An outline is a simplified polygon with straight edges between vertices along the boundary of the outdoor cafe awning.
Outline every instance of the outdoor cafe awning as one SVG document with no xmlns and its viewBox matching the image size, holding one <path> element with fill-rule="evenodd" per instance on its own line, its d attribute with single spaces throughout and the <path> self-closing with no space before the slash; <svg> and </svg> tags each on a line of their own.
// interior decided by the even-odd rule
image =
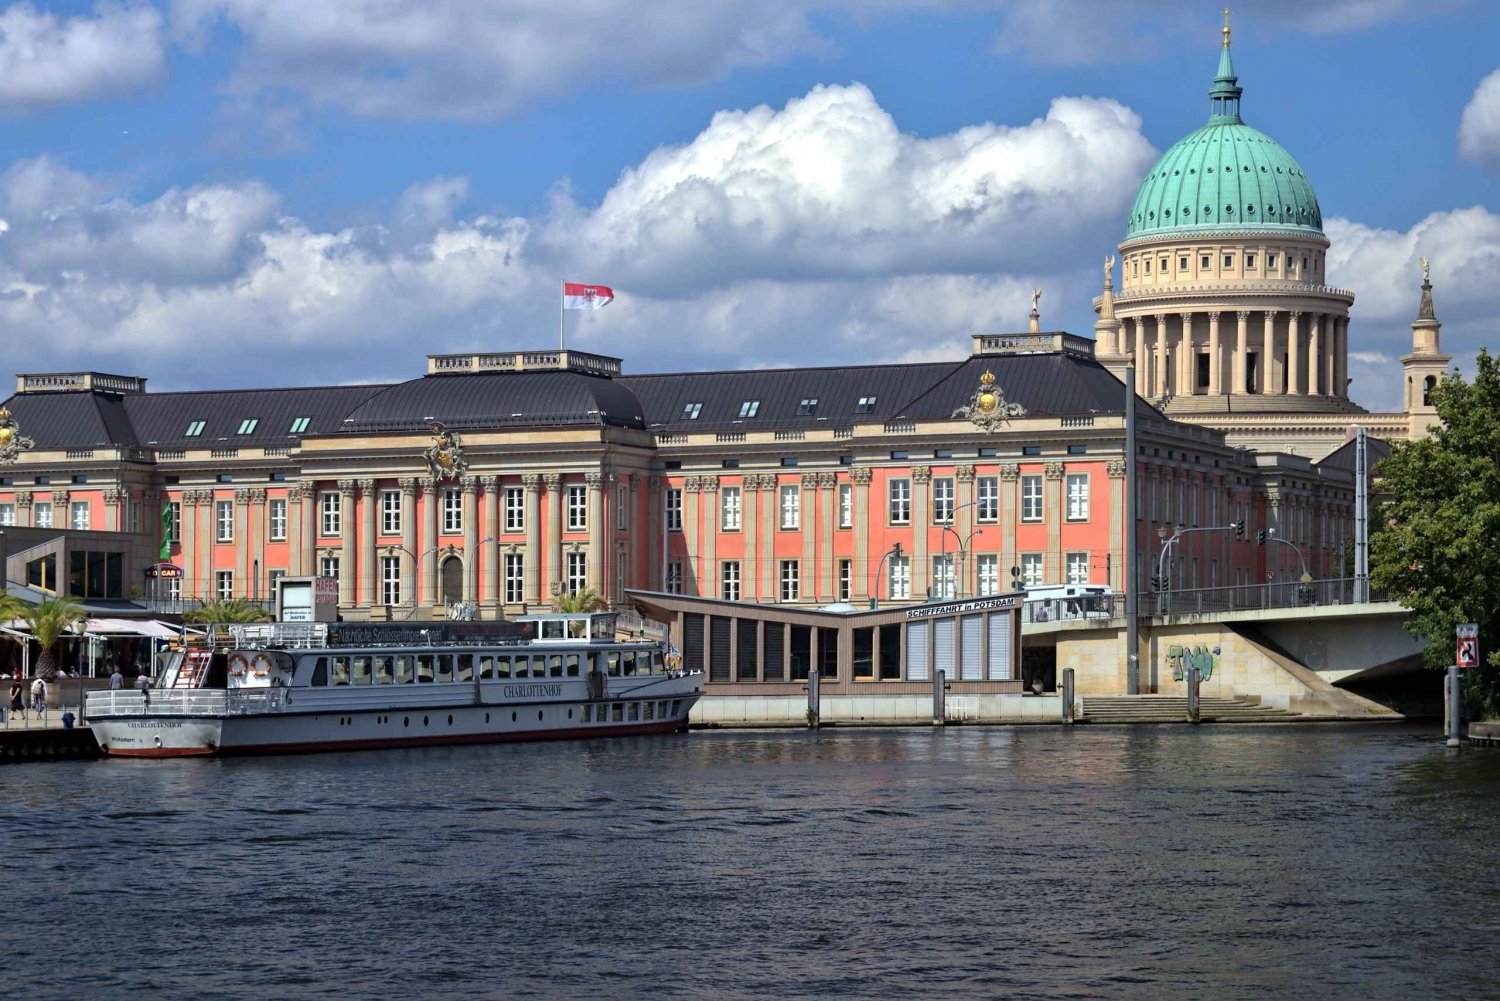
<svg viewBox="0 0 1500 1001">
<path fill-rule="evenodd" d="M 134 620 L 111 618 L 92 618 L 85 621 L 84 634 L 99 636 L 140 636 L 158 639 L 169 639 L 182 637 L 182 629 L 154 620 Z"/>
</svg>

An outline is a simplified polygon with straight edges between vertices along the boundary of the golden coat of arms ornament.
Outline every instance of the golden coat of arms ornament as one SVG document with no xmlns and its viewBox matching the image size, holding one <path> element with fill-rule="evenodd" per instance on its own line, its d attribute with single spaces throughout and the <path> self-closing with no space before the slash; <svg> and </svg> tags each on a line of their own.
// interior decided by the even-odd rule
<svg viewBox="0 0 1500 1001">
<path fill-rule="evenodd" d="M 13 464 L 22 452 L 35 446 L 34 440 L 21 434 L 19 427 L 8 408 L 0 405 L 0 464 Z"/>
<path fill-rule="evenodd" d="M 468 465 L 459 436 L 438 422 L 433 422 L 431 426 L 432 432 L 432 442 L 423 454 L 433 477 L 438 480 L 456 480 L 465 475 Z"/>
<path fill-rule="evenodd" d="M 987 369 L 980 378 L 979 386 L 968 404 L 955 410 L 951 417 L 969 421 L 982 430 L 992 432 L 1012 418 L 1026 415 L 1026 409 L 1018 403 L 1006 401 L 1002 390 L 997 387 L 995 375 Z"/>
</svg>

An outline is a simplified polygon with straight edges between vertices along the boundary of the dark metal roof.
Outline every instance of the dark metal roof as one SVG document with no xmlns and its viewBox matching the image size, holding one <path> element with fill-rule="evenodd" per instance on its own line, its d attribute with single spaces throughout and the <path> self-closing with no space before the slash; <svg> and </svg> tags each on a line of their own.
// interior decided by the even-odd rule
<svg viewBox="0 0 1500 1001">
<path fill-rule="evenodd" d="M 1022 404 L 1032 416 L 1123 412 L 1124 385 L 1094 360 L 1065 353 L 976 356 L 959 362 L 663 374 L 621 377 L 643 402 L 650 427 L 679 432 L 726 428 L 749 431 L 759 427 L 802 427 L 904 419 L 941 421 L 972 400 L 984 371 L 992 371 L 1007 400 Z M 755 418 L 739 417 L 743 402 L 758 399 L 761 404 Z M 1138 415 L 1160 417 L 1144 399 L 1135 397 Z M 818 399 L 815 415 L 798 414 L 802 399 Z M 858 413 L 859 398 L 876 397 L 870 412 Z M 686 408 L 693 403 L 703 404 L 695 420 L 685 416 Z"/>
<path fill-rule="evenodd" d="M 620 381 L 569 371 L 528 371 L 524 372 L 429 376 L 384 388 L 348 414 L 343 428 L 350 431 L 399 430 L 420 427 L 430 420 L 456 428 L 494 427 L 524 425 L 605 425 L 634 428 L 645 427 L 642 407 L 636 396 Z"/>
<path fill-rule="evenodd" d="M 196 447 L 285 444 L 304 435 L 325 434 L 340 430 L 344 416 L 387 386 L 369 385 L 147 394 L 125 398 L 125 405 L 142 444 L 160 447 Z M 189 437 L 185 433 L 195 420 L 205 424 L 200 435 Z M 242 422 L 255 418 L 254 431 L 243 435 L 238 433 Z M 308 426 L 299 433 L 291 431 L 295 420 L 309 417 Z"/>
<path fill-rule="evenodd" d="M 1355 454 L 1357 442 L 1353 438 L 1313 464 L 1321 469 L 1336 469 L 1354 473 L 1356 458 Z M 1368 468 L 1372 471 L 1377 462 L 1389 456 L 1393 450 L 1389 442 L 1371 435 L 1366 435 Z"/>
<path fill-rule="evenodd" d="M 6 401 L 21 434 L 34 440 L 36 448 L 65 448 L 71 446 L 132 445 L 137 443 L 130 421 L 119 397 L 90 393 L 18 394 Z"/>
</svg>

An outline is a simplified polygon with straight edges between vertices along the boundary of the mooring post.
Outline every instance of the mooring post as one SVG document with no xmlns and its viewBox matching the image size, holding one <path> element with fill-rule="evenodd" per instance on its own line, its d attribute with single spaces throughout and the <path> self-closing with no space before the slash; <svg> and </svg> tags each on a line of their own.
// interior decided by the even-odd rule
<svg viewBox="0 0 1500 1001">
<path fill-rule="evenodd" d="M 946 673 L 944 669 L 938 669 L 934 672 L 933 679 L 932 725 L 945 725 L 945 701 Z"/>
<path fill-rule="evenodd" d="M 820 678 L 818 673 L 814 671 L 809 673 L 807 684 L 808 704 L 807 711 L 807 723 L 809 727 L 816 728 L 820 726 Z"/>
<path fill-rule="evenodd" d="M 1189 723 L 1196 724 L 1200 721 L 1199 695 L 1200 677 L 1200 669 L 1195 666 L 1189 668 L 1187 674 L 1188 700 L 1187 715 Z"/>
<path fill-rule="evenodd" d="M 1063 697 L 1062 716 L 1064 724 L 1074 724 L 1075 673 L 1073 668 L 1064 668 L 1063 676 L 1062 699 Z"/>
<path fill-rule="evenodd" d="M 1450 665 L 1447 670 L 1445 700 L 1445 706 L 1447 721 L 1447 747 L 1459 747 L 1461 743 L 1460 738 L 1462 710 L 1460 698 L 1460 668 L 1456 665 Z"/>
</svg>

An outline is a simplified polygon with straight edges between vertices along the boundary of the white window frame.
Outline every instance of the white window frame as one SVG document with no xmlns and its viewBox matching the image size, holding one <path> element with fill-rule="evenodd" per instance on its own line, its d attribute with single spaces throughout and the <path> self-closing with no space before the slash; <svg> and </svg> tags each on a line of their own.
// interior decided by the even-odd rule
<svg viewBox="0 0 1500 1001">
<path fill-rule="evenodd" d="M 402 586 L 401 557 L 397 555 L 383 555 L 380 562 L 382 604 L 388 606 L 397 606 L 402 604 Z"/>
<path fill-rule="evenodd" d="M 618 483 L 616 490 L 616 530 L 622 532 L 627 530 L 629 525 L 629 492 L 626 484 Z"/>
<path fill-rule="evenodd" d="M 838 591 L 838 600 L 848 602 L 852 597 L 852 573 L 853 561 L 846 558 L 837 561 Z"/>
<path fill-rule="evenodd" d="M 0 526 L 11 527 L 15 525 L 16 507 L 15 503 L 0 503 Z"/>
<path fill-rule="evenodd" d="M 793 602 L 800 599 L 800 561 L 796 559 L 784 559 L 779 562 L 779 589 L 778 593 L 782 602 Z"/>
<path fill-rule="evenodd" d="M 934 525 L 947 525 L 953 523 L 955 510 L 956 484 L 953 478 L 945 477 L 939 478 L 935 477 L 932 481 L 932 516 Z"/>
<path fill-rule="evenodd" d="M 681 488 L 667 488 L 665 492 L 664 511 L 667 532 L 683 532 L 683 492 Z"/>
<path fill-rule="evenodd" d="M 909 556 L 901 556 L 888 559 L 888 566 L 887 597 L 892 600 L 909 600 L 911 596 L 911 562 Z"/>
<path fill-rule="evenodd" d="M 1044 482 L 1042 474 L 1025 474 L 1020 477 L 1021 505 L 1021 523 L 1040 523 L 1044 521 Z"/>
<path fill-rule="evenodd" d="M 1000 516 L 1000 499 L 999 478 L 994 476 L 982 476 L 976 478 L 976 520 L 980 523 L 998 523 Z"/>
<path fill-rule="evenodd" d="M 381 495 L 381 534 L 389 536 L 402 534 L 402 496 L 399 490 L 382 490 Z"/>
<path fill-rule="evenodd" d="M 231 543 L 235 542 L 234 527 L 234 503 L 230 500 L 215 500 L 215 539 L 217 543 Z"/>
<path fill-rule="evenodd" d="M 568 552 L 566 556 L 566 570 L 565 593 L 574 594 L 588 586 L 587 560 L 589 555 L 585 552 Z"/>
<path fill-rule="evenodd" d="M 72 501 L 70 505 L 70 525 L 73 530 L 85 531 L 90 529 L 91 512 L 89 503 L 85 501 Z"/>
<path fill-rule="evenodd" d="M 215 595 L 218 601 L 226 601 L 234 598 L 234 572 L 230 570 L 220 570 L 215 572 Z"/>
<path fill-rule="evenodd" d="M 956 553 L 935 554 L 931 558 L 931 573 L 929 589 L 929 596 L 951 601 L 956 595 L 957 578 L 956 573 Z"/>
<path fill-rule="evenodd" d="M 780 515 L 779 526 L 781 530 L 791 531 L 800 530 L 801 494 L 800 486 L 794 485 L 782 485 L 779 489 L 779 504 L 778 508 Z"/>
<path fill-rule="evenodd" d="M 525 553 L 504 553 L 504 600 L 506 604 L 514 605 L 523 603 L 524 599 L 525 565 Z"/>
<path fill-rule="evenodd" d="M 566 499 L 567 531 L 588 531 L 588 489 L 586 485 L 571 484 L 566 487 Z"/>
<path fill-rule="evenodd" d="M 986 596 L 1000 593 L 1000 581 L 999 558 L 998 554 L 980 554 L 976 559 L 977 587 L 979 596 Z"/>
<path fill-rule="evenodd" d="M 319 576 L 330 577 L 341 579 L 341 556 L 337 553 L 322 553 L 319 558 Z"/>
<path fill-rule="evenodd" d="M 726 486 L 721 489 L 721 530 L 726 531 L 740 531 L 742 527 L 742 492 L 739 486 Z"/>
<path fill-rule="evenodd" d="M 462 534 L 464 530 L 463 507 L 463 494 L 459 488 L 445 488 L 441 494 L 441 535 L 455 535 Z"/>
<path fill-rule="evenodd" d="M 36 501 L 33 506 L 33 522 L 35 527 L 51 528 L 53 524 L 53 506 L 52 502 Z"/>
<path fill-rule="evenodd" d="M 666 572 L 665 591 L 670 594 L 684 594 L 684 570 L 682 560 L 673 560 L 668 562 Z"/>
<path fill-rule="evenodd" d="M 851 529 L 853 525 L 853 484 L 843 483 L 838 486 L 838 529 Z"/>
<path fill-rule="evenodd" d="M 909 525 L 911 521 L 911 480 L 907 478 L 897 478 L 888 481 L 888 522 L 892 525 Z"/>
<path fill-rule="evenodd" d="M 504 506 L 504 515 L 503 530 L 507 533 L 520 533 L 525 531 L 525 487 L 508 486 L 504 488 L 503 496 Z"/>
<path fill-rule="evenodd" d="M 342 518 L 341 501 L 341 495 L 336 492 L 322 492 L 319 498 L 319 535 L 325 538 L 338 537 L 341 533 Z"/>
<path fill-rule="evenodd" d="M 1020 557 L 1021 579 L 1022 585 L 1027 588 L 1039 587 L 1045 583 L 1043 553 L 1023 553 Z"/>
<path fill-rule="evenodd" d="M 1090 567 L 1089 568 L 1090 554 L 1086 551 L 1074 551 L 1065 554 L 1065 583 L 1070 584 L 1080 585 L 1089 583 Z"/>
<path fill-rule="evenodd" d="M 286 498 L 271 498 L 268 503 L 268 537 L 270 541 L 287 541 L 288 511 L 288 502 Z"/>
<path fill-rule="evenodd" d="M 1064 483 L 1066 502 L 1066 520 L 1070 522 L 1087 522 L 1090 518 L 1090 496 L 1091 486 L 1089 473 L 1066 473 Z"/>
<path fill-rule="evenodd" d="M 737 560 L 727 560 L 721 562 L 720 587 L 720 596 L 722 600 L 741 601 L 741 563 Z"/>
</svg>

